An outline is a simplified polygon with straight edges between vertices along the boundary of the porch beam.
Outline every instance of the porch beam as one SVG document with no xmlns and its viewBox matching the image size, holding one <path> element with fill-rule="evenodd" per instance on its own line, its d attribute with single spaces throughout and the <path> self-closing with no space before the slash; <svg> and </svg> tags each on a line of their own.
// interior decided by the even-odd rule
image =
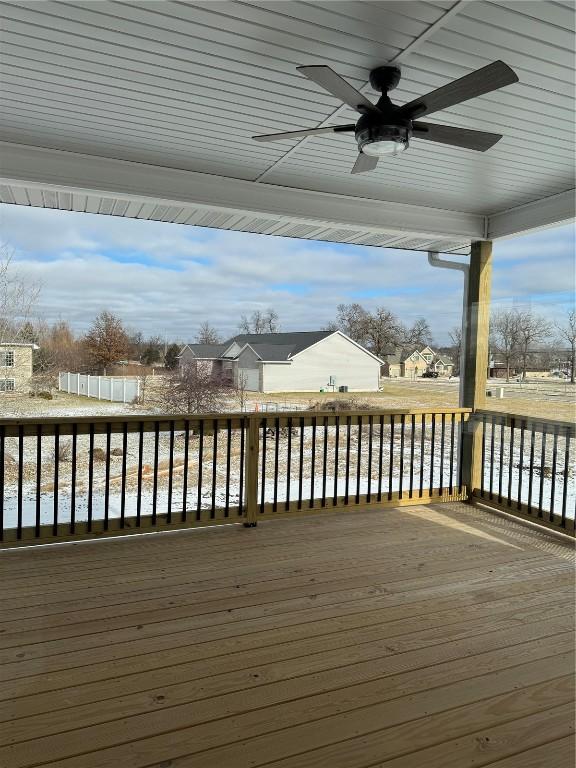
<svg viewBox="0 0 576 768">
<path fill-rule="evenodd" d="M 471 248 L 469 277 L 465 308 L 465 348 L 463 376 L 462 397 L 462 406 L 476 410 L 485 407 L 489 345 L 490 300 L 492 269 L 492 241 L 474 241 Z M 480 486 L 481 468 L 481 430 L 475 420 L 471 419 L 466 426 L 462 438 L 462 472 L 463 484 L 467 487 L 469 495 Z"/>
<path fill-rule="evenodd" d="M 533 202 L 494 214 L 488 217 L 487 226 L 487 237 L 493 239 L 510 237 L 571 222 L 576 218 L 576 189 L 571 189 L 562 193 L 540 199 Z"/>
<path fill-rule="evenodd" d="M 0 187 L 35 187 L 76 194 L 100 195 L 126 201 L 179 206 L 193 206 L 198 209 L 236 213 L 249 213 L 276 221 L 291 221 L 351 227 L 366 232 L 386 232 L 468 240 L 484 237 L 485 218 L 477 214 L 402 203 L 305 190 L 176 169 L 51 149 L 0 142 L 1 167 L 0 172 Z"/>
</svg>

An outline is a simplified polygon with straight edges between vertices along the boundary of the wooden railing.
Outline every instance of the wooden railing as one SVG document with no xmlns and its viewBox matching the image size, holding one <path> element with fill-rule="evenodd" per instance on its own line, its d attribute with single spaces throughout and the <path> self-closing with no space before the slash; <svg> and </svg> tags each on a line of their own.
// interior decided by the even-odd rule
<svg viewBox="0 0 576 768">
<path fill-rule="evenodd" d="M 480 486 L 472 488 L 472 499 L 563 532 L 574 534 L 574 521 L 576 514 L 576 491 L 574 465 L 575 451 L 575 427 L 570 423 L 483 410 L 475 412 L 473 423 L 481 430 L 480 441 L 480 454 L 481 470 L 478 474 Z"/>
<path fill-rule="evenodd" d="M 3 546 L 53 542 L 101 536 L 228 523 L 255 524 L 258 520 L 343 509 L 465 499 L 468 494 L 462 480 L 461 436 L 471 413 L 467 409 L 402 410 L 228 415 L 83 418 L 0 420 L 0 538 Z"/>
</svg>

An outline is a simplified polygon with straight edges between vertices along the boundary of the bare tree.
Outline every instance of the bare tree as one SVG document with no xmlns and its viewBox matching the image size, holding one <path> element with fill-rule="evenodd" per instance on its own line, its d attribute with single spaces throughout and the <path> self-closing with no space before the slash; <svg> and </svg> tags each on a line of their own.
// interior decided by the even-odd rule
<svg viewBox="0 0 576 768">
<path fill-rule="evenodd" d="M 570 349 L 570 381 L 573 385 L 576 380 L 576 310 L 570 310 L 567 314 L 566 322 L 562 324 L 556 324 L 556 328 L 560 335 L 562 342 L 568 342 Z"/>
<path fill-rule="evenodd" d="M 453 375 L 460 375 L 460 361 L 462 345 L 462 327 L 456 326 L 449 331 L 449 335 L 452 342 L 451 352 L 454 362 Z"/>
<path fill-rule="evenodd" d="M 239 329 L 242 333 L 251 334 L 276 333 L 280 330 L 279 316 L 274 309 L 270 308 L 264 312 L 257 310 L 253 312 L 250 316 L 242 315 L 239 325 Z"/>
<path fill-rule="evenodd" d="M 95 369 L 105 372 L 107 367 L 127 356 L 132 348 L 130 338 L 122 323 L 121 319 L 105 309 L 95 319 L 89 332 L 84 339 L 84 344 L 90 360 Z"/>
<path fill-rule="evenodd" d="M 408 347 L 424 347 L 432 342 L 432 333 L 428 321 L 423 318 L 420 318 L 415 321 L 414 325 L 405 331 L 405 336 L 404 345 Z"/>
<path fill-rule="evenodd" d="M 0 245 L 0 343 L 10 341 L 19 341 L 30 326 L 30 320 L 40 292 L 40 286 L 17 270 L 14 260 L 14 250 L 5 243 Z"/>
<path fill-rule="evenodd" d="M 170 375 L 163 376 L 158 389 L 157 404 L 167 412 L 185 414 L 198 414 L 220 412 L 225 409 L 227 399 L 232 391 L 230 385 L 219 377 L 214 376 L 211 365 L 201 361 L 196 361 L 180 367 Z"/>
<path fill-rule="evenodd" d="M 522 369 L 522 379 L 525 381 L 528 364 L 528 360 L 530 349 L 535 343 L 542 342 L 548 338 L 552 331 L 552 325 L 544 318 L 534 313 L 530 310 L 516 310 L 516 315 L 518 339 L 518 351 Z"/>
<path fill-rule="evenodd" d="M 364 329 L 362 333 L 364 340 L 362 343 L 374 354 L 380 357 L 399 346 L 404 346 L 406 338 L 406 330 L 395 315 L 390 311 L 383 308 L 378 308 L 371 314 L 367 312 L 362 324 Z"/>
<path fill-rule="evenodd" d="M 220 344 L 222 340 L 217 330 L 206 321 L 200 324 L 199 330 L 196 336 L 196 342 L 200 344 Z"/>
<path fill-rule="evenodd" d="M 340 330 L 354 340 L 366 347 L 376 355 L 381 356 L 399 348 L 404 348 L 428 344 L 431 338 L 431 332 L 428 322 L 422 318 L 417 320 L 411 328 L 407 328 L 393 312 L 383 307 L 378 307 L 371 313 L 357 303 L 338 305 L 336 321 L 328 326 L 327 330 Z"/>
<path fill-rule="evenodd" d="M 245 373 L 240 373 L 238 376 L 235 389 L 236 397 L 238 401 L 240 411 L 243 412 L 246 410 L 247 401 L 248 397 L 248 391 L 247 389 L 248 379 Z"/>
<path fill-rule="evenodd" d="M 517 311 L 513 310 L 501 310 L 492 315 L 490 326 L 490 333 L 493 345 L 500 356 L 501 355 L 506 366 L 506 381 L 510 381 L 510 373 L 512 365 L 518 354 L 520 346 L 520 336 Z"/>
</svg>

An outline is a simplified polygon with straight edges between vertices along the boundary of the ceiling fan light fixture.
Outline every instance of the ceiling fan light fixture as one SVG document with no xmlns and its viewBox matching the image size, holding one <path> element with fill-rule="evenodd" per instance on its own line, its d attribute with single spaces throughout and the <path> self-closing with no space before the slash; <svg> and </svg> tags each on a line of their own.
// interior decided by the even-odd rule
<svg viewBox="0 0 576 768">
<path fill-rule="evenodd" d="M 370 125 L 357 131 L 356 135 L 359 151 L 364 154 L 377 157 L 399 155 L 409 147 L 410 132 L 409 128 L 405 126 L 393 125 Z"/>
</svg>

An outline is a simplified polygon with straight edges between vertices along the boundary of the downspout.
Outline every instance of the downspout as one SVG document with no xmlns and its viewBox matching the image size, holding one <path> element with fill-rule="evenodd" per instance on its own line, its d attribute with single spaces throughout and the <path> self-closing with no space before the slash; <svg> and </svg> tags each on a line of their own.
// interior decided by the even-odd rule
<svg viewBox="0 0 576 768">
<path fill-rule="evenodd" d="M 459 367 L 459 406 L 463 408 L 464 390 L 464 371 L 466 355 L 466 314 L 468 299 L 468 295 L 469 273 L 470 267 L 469 263 L 445 260 L 441 259 L 437 252 L 428 251 L 428 258 L 429 264 L 434 267 L 456 270 L 461 271 L 464 277 L 462 314 L 461 343 Z"/>
</svg>

